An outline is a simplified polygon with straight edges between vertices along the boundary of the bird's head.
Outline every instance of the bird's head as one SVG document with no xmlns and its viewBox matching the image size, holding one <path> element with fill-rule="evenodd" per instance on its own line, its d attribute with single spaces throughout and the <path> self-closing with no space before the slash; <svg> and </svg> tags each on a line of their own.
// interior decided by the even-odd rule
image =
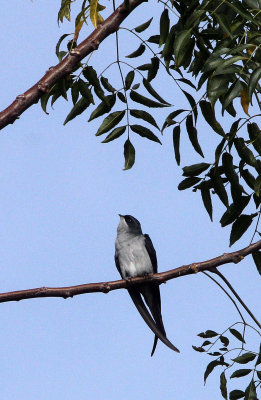
<svg viewBox="0 0 261 400">
<path fill-rule="evenodd" d="M 117 229 L 118 232 L 123 232 L 133 234 L 142 234 L 142 231 L 140 223 L 137 219 L 130 215 L 123 215 L 119 214 L 120 218 L 120 222 Z"/>
</svg>

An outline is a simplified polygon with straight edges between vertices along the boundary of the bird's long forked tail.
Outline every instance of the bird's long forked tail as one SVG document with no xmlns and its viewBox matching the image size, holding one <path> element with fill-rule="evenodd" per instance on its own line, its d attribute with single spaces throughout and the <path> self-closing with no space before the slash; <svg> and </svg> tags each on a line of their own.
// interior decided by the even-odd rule
<svg viewBox="0 0 261 400">
<path fill-rule="evenodd" d="M 157 342 L 157 339 L 159 339 L 168 347 L 174 351 L 179 352 L 180 352 L 168 339 L 168 338 L 161 333 L 157 327 L 154 320 L 153 319 L 147 309 L 144 303 L 140 294 L 137 290 L 133 289 L 128 289 L 129 294 L 135 305 L 140 314 L 146 323 L 155 335 L 154 343 L 151 355 L 152 356 L 155 350 Z"/>
</svg>

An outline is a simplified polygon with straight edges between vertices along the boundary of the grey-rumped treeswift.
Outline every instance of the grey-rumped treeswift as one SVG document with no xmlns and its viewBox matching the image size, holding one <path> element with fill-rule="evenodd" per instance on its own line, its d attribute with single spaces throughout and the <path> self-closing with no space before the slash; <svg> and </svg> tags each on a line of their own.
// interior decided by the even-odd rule
<svg viewBox="0 0 261 400">
<path fill-rule="evenodd" d="M 156 252 L 148 234 L 143 234 L 140 223 L 137 219 L 130 215 L 120 215 L 120 222 L 117 229 L 117 235 L 115 245 L 115 260 L 116 266 L 122 278 L 127 280 L 139 276 L 144 276 L 153 273 L 157 273 L 157 261 Z M 128 289 L 129 294 L 142 317 L 155 335 L 151 356 L 154 354 L 158 339 L 171 349 L 179 353 L 179 350 L 167 339 L 161 313 L 161 302 L 159 286 L 155 283 L 144 283 Z M 151 313 L 151 315 L 148 310 L 141 296 L 142 295 Z"/>
</svg>

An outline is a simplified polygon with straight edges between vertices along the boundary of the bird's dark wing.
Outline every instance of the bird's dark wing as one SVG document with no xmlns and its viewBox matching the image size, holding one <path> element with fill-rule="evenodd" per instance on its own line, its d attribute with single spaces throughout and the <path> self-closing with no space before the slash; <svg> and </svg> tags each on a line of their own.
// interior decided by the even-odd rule
<svg viewBox="0 0 261 400">
<path fill-rule="evenodd" d="M 119 272 L 122 278 L 121 269 L 120 271 L 120 266 L 119 262 L 118 255 L 117 251 L 115 251 L 115 257 L 114 255 L 115 263 L 116 267 Z"/>
<path fill-rule="evenodd" d="M 155 335 L 154 343 L 151 355 L 154 353 L 156 346 L 158 338 L 167 346 L 174 351 L 179 352 L 179 351 L 156 326 L 155 322 L 148 311 L 143 301 L 139 290 L 135 288 L 130 288 L 132 289 L 128 289 L 129 294 L 132 300 L 140 314 L 146 323 Z M 153 268 L 154 271 L 154 264 L 157 272 L 157 262 L 156 253 L 152 243 L 148 235 L 144 235 L 146 242 L 150 243 L 150 249 L 152 249 L 151 253 L 155 260 L 150 262 L 154 263 Z M 115 253 L 115 263 L 118 270 L 122 278 L 117 251 Z M 159 287 L 157 286 L 153 289 L 158 292 L 153 294 L 156 295 L 156 299 L 160 299 L 159 295 Z M 160 304 L 160 301 L 156 303 Z M 148 239 L 145 238 L 148 237 Z M 147 244 L 146 247 L 147 249 Z M 147 250 L 149 253 L 148 249 Z"/>
<path fill-rule="evenodd" d="M 144 320 L 149 327 L 153 332 L 155 335 L 155 337 L 159 338 L 163 343 L 171 349 L 177 352 L 179 352 L 179 351 L 167 338 L 158 328 L 155 323 L 155 322 L 149 313 L 144 303 L 138 290 L 134 288 L 130 289 L 128 289 L 129 294 L 133 301 L 137 309 Z M 154 353 L 156 345 L 155 344 L 155 340 L 157 344 L 157 340 L 155 338 L 152 352 L 151 356 Z"/>
<path fill-rule="evenodd" d="M 145 246 L 151 260 L 151 261 L 153 268 L 153 272 L 156 273 L 157 273 L 158 268 L 157 263 L 157 258 L 155 249 L 149 235 L 148 234 L 144 234 L 145 242 Z"/>
</svg>

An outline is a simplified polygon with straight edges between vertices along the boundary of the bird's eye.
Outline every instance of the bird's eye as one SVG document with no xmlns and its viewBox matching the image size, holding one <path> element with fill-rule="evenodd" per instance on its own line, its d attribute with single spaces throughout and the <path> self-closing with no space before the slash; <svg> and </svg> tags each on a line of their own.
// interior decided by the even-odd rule
<svg viewBox="0 0 261 400">
<path fill-rule="evenodd" d="M 125 218 L 127 223 L 130 224 L 132 223 L 132 218 L 128 217 Z"/>
</svg>

